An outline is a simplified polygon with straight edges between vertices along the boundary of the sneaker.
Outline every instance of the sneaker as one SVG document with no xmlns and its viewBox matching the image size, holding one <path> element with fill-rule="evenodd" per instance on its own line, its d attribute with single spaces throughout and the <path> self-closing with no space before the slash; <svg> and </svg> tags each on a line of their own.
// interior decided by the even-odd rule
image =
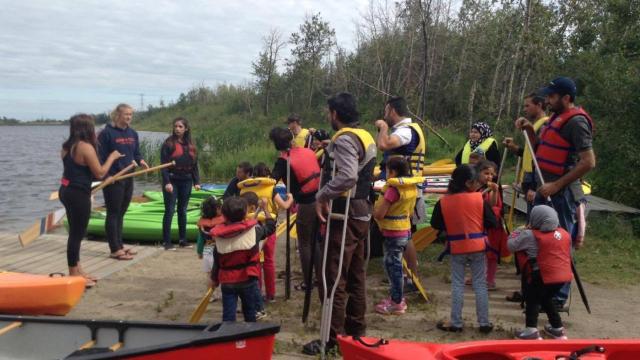
<svg viewBox="0 0 640 360">
<path fill-rule="evenodd" d="M 518 332 L 515 335 L 516 338 L 522 340 L 542 340 L 542 338 L 540 335 L 539 331 L 535 328 L 525 328 L 525 329 Z"/>
<path fill-rule="evenodd" d="M 176 251 L 177 249 L 172 245 L 168 246 L 164 246 L 164 250 L 167 251 Z"/>
<path fill-rule="evenodd" d="M 403 292 L 407 294 L 411 293 L 415 293 L 419 291 L 419 290 L 412 280 L 406 277 L 404 277 L 404 281 Z"/>
<path fill-rule="evenodd" d="M 264 296 L 263 299 L 264 302 L 267 303 L 274 303 L 276 302 L 275 297 L 268 296 Z"/>
<path fill-rule="evenodd" d="M 487 290 L 490 291 L 496 291 L 497 289 L 497 287 L 495 283 L 487 283 Z"/>
<path fill-rule="evenodd" d="M 396 315 L 404 314 L 407 308 L 407 305 L 404 297 L 400 303 L 396 303 L 389 298 L 383 300 L 375 306 L 375 311 L 380 314 L 387 315 L 391 314 Z"/>
<path fill-rule="evenodd" d="M 188 249 L 192 249 L 193 247 L 193 245 L 185 241 L 182 241 L 178 243 L 180 248 Z"/>
<path fill-rule="evenodd" d="M 265 318 L 267 317 L 267 313 L 263 310 L 264 311 L 257 311 L 256 314 L 256 320 L 260 320 Z"/>
<path fill-rule="evenodd" d="M 491 323 L 487 324 L 489 325 L 483 325 L 479 326 L 479 332 L 483 334 L 487 334 L 493 331 L 494 325 Z"/>
<path fill-rule="evenodd" d="M 557 340 L 567 340 L 568 338 L 565 331 L 564 327 L 557 328 L 553 328 L 550 324 L 548 324 L 544 326 L 544 332 L 548 335 Z"/>
<path fill-rule="evenodd" d="M 307 355 L 314 356 L 321 354 L 321 340 L 317 339 L 312 341 L 308 343 L 303 346 L 302 353 Z M 337 342 L 330 338 L 325 347 L 325 353 L 329 353 L 337 348 Z"/>
</svg>

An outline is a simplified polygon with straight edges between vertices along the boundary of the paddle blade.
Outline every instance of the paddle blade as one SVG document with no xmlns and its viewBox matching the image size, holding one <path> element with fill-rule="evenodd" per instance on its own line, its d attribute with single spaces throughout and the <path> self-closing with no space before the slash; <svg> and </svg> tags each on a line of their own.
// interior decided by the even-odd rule
<svg viewBox="0 0 640 360">
<path fill-rule="evenodd" d="M 204 296 L 201 300 L 197 307 L 192 314 L 189 320 L 189 323 L 198 323 L 206 311 L 208 304 L 213 293 L 213 288 L 209 288 Z"/>
<path fill-rule="evenodd" d="M 19 240 L 23 248 L 29 244 L 39 237 L 41 233 L 41 221 L 36 221 L 34 224 L 27 229 L 21 233 L 19 235 Z"/>
<path fill-rule="evenodd" d="M 404 271 L 409 275 L 414 285 L 415 285 L 426 302 L 430 302 L 426 292 L 422 286 L 420 281 L 418 277 L 409 269 L 405 260 L 403 258 L 402 262 Z"/>
<path fill-rule="evenodd" d="M 417 251 L 421 251 L 428 247 L 431 243 L 437 239 L 438 231 L 430 226 L 422 229 L 413 234 L 412 240 L 415 247 Z"/>
<path fill-rule="evenodd" d="M 59 195 L 58 191 L 55 191 L 51 193 L 48 199 L 49 201 L 50 199 L 50 201 L 59 199 Z"/>
</svg>

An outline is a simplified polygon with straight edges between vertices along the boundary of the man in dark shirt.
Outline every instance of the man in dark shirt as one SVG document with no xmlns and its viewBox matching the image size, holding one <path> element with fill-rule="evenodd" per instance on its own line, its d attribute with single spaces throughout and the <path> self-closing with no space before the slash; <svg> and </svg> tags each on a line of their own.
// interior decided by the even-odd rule
<svg viewBox="0 0 640 360">
<path fill-rule="evenodd" d="M 233 196 L 240 196 L 240 190 L 237 185 L 238 183 L 251 177 L 253 168 L 249 162 L 241 162 L 236 169 L 236 176 L 231 180 L 226 189 L 223 195 L 223 199 Z"/>
</svg>

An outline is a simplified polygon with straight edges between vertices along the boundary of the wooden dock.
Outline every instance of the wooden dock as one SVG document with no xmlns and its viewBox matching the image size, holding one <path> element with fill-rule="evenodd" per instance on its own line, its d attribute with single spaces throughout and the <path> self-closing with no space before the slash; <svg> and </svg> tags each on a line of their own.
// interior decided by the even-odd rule
<svg viewBox="0 0 640 360">
<path fill-rule="evenodd" d="M 638 209 L 591 195 L 587 195 L 587 211 L 622 213 L 634 215 L 640 215 L 640 209 Z M 516 199 L 515 209 L 523 213 L 526 213 L 527 209 L 526 201 L 521 193 Z M 504 203 L 506 206 L 510 206 L 513 194 L 513 189 L 510 187 L 503 187 Z"/>
<path fill-rule="evenodd" d="M 42 236 L 27 247 L 21 247 L 17 234 L 0 233 L 0 270 L 38 274 L 48 274 L 57 272 L 67 274 L 68 270 L 66 255 L 66 248 L 67 238 L 66 234 L 47 234 Z M 157 252 L 160 248 L 152 246 L 146 246 L 128 245 L 139 253 L 131 261 L 121 261 L 109 258 L 110 251 L 106 242 L 83 240 L 81 247 L 81 265 L 86 272 L 99 278 L 104 278 L 137 262 Z"/>
</svg>

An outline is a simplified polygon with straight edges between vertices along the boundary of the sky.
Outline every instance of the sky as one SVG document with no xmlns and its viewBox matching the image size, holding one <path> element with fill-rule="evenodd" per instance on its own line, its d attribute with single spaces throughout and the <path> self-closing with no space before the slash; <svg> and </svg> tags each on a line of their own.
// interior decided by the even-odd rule
<svg viewBox="0 0 640 360">
<path fill-rule="evenodd" d="M 183 1 L 157 0 L 76 0 L 0 0 L 0 116 L 22 120 L 31 120 L 44 118 L 65 119 L 78 112 L 98 113 L 109 111 L 119 103 L 124 102 L 140 107 L 142 93 L 144 106 L 158 105 L 161 99 L 166 103 L 176 99 L 180 94 L 197 85 L 242 84 L 252 81 L 251 65 L 262 48 L 262 39 L 272 29 L 278 29 L 286 41 L 292 32 L 296 32 L 307 15 L 318 13 L 335 28 L 338 44 L 347 49 L 355 47 L 355 33 L 358 20 L 368 7 L 369 0 L 187 0 Z M 282 55 L 289 56 L 289 50 L 285 50 Z"/>
</svg>

